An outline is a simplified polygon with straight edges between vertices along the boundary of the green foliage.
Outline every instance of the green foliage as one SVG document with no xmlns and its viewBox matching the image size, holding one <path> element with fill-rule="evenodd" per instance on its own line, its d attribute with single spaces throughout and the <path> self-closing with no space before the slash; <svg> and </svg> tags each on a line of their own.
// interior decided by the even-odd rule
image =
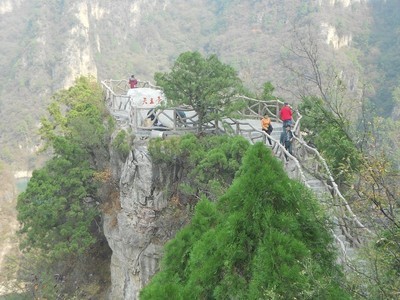
<svg viewBox="0 0 400 300">
<path fill-rule="evenodd" d="M 181 155 L 180 142 L 181 144 L 181 138 L 174 137 L 164 140 L 159 138 L 157 139 L 150 140 L 148 149 L 154 163 L 158 164 L 163 163 L 170 165 L 174 164 Z M 184 139 L 191 137 L 196 138 L 190 134 L 190 135 L 182 137 Z"/>
<path fill-rule="evenodd" d="M 141 291 L 141 299 L 303 299 L 350 299 L 340 286 L 340 281 L 344 279 L 335 263 L 335 254 L 332 248 L 332 239 L 326 224 L 326 219 L 311 192 L 298 182 L 289 179 L 278 161 L 273 157 L 271 152 L 260 143 L 248 149 L 239 172 L 230 189 L 215 203 L 203 199 L 196 207 L 192 223 L 177 234 L 176 238 L 167 244 L 160 272 L 156 274 L 150 284 Z"/>
<path fill-rule="evenodd" d="M 271 100 L 275 100 L 280 98 L 272 94 L 274 93 L 275 88 L 271 82 L 270 81 L 263 83 L 263 90 L 261 95 L 257 97 L 256 95 L 255 98 L 257 99 L 261 99 L 266 101 Z M 271 107 L 269 108 L 272 114 L 278 114 L 275 107 Z M 258 111 L 259 114 L 264 114 L 265 112 Z"/>
<path fill-rule="evenodd" d="M 85 202 L 89 199 L 93 200 L 96 193 L 96 182 L 92 179 L 97 164 L 96 155 L 101 147 L 106 151 L 103 144 L 109 138 L 102 119 L 106 116 L 99 87 L 96 83 L 87 78 L 77 79 L 76 85 L 67 90 L 57 93 L 53 98 L 54 102 L 49 106 L 50 117 L 43 120 L 41 132 L 47 143 L 53 150 L 53 158 L 48 161 L 42 169 L 35 170 L 26 190 L 19 196 L 17 205 L 18 219 L 22 225 L 21 231 L 24 235 L 25 239 L 21 246 L 28 250 L 33 249 L 41 250 L 52 258 L 59 258 L 66 255 L 81 254 L 97 240 L 90 228 L 99 213 L 97 208 Z"/>
<path fill-rule="evenodd" d="M 126 159 L 129 154 L 129 152 L 131 149 L 131 144 L 130 142 L 128 133 L 124 130 L 120 130 L 114 139 L 112 145 L 120 155 L 123 159 Z"/>
<path fill-rule="evenodd" d="M 353 278 L 350 278 L 357 294 L 363 295 L 365 299 L 398 299 L 398 294 L 400 287 L 400 262 L 399 258 L 400 232 L 398 226 L 391 226 L 380 235 L 362 248 L 359 253 L 361 270 L 358 270 L 366 276 L 359 276 L 359 273 L 353 274 Z"/>
<path fill-rule="evenodd" d="M 240 165 L 241 160 L 250 143 L 240 136 L 233 137 L 229 137 L 225 135 L 197 137 L 191 133 L 180 138 L 170 138 L 165 140 L 157 139 L 152 140 L 149 145 L 149 149 L 153 162 L 158 164 L 163 163 L 171 166 L 176 163 L 184 170 L 187 181 L 181 182 L 180 186 L 183 193 L 196 196 L 205 195 L 212 199 L 214 199 L 222 194 L 231 183 Z"/>
<path fill-rule="evenodd" d="M 180 281 L 190 275 L 188 270 L 192 247 L 196 242 L 210 228 L 214 227 L 217 223 L 217 219 L 219 215 L 216 206 L 211 202 L 204 198 L 196 205 L 196 210 L 190 224 L 178 233 L 175 239 L 171 240 L 165 247 L 165 255 L 163 259 L 163 271 L 157 274 L 149 287 L 144 289 L 144 294 L 141 295 L 141 299 L 166 299 L 187 299 L 182 296 L 182 288 Z M 175 278 L 167 278 L 172 275 Z"/>
<path fill-rule="evenodd" d="M 305 139 L 309 143 L 314 144 L 326 160 L 335 178 L 339 182 L 343 180 L 349 180 L 354 173 L 359 169 L 361 161 L 361 156 L 352 139 L 348 134 L 348 122 L 336 116 L 326 107 L 321 99 L 314 97 L 303 98 L 303 102 L 299 106 L 299 110 L 303 117 L 301 121 L 302 129 L 307 132 Z"/>
<path fill-rule="evenodd" d="M 76 84 L 67 90 L 63 90 L 52 96 L 52 103 L 48 106 L 49 117 L 41 119 L 41 127 L 39 131 L 41 135 L 47 142 L 46 146 L 51 146 L 52 141 L 60 134 L 72 139 L 81 146 L 89 151 L 93 151 L 97 148 L 102 148 L 106 143 L 105 139 L 108 135 L 103 123 L 103 120 L 108 116 L 104 105 L 101 87 L 91 78 L 81 77 L 76 80 Z"/>
<path fill-rule="evenodd" d="M 274 95 L 273 97 L 273 92 L 275 89 L 275 88 L 270 81 L 264 83 L 263 88 L 262 99 L 265 100 L 272 100 L 277 98 Z"/>
<path fill-rule="evenodd" d="M 17 299 L 105 299 L 104 295 L 108 287 L 105 283 L 110 282 L 110 271 L 109 264 L 104 263 L 110 259 L 111 251 L 105 239 L 101 239 L 82 255 L 68 255 L 54 261 L 52 257 L 33 251 L 26 253 L 19 262 L 19 279 L 23 284 L 21 289 L 24 293 L 21 298 L 13 298 Z"/>
<path fill-rule="evenodd" d="M 399 120 L 394 120 L 390 118 L 375 117 L 371 122 L 371 127 L 373 130 L 371 136 L 369 140 L 370 145 L 369 149 L 370 151 L 370 155 L 374 154 L 375 155 L 384 154 L 391 163 L 396 166 L 400 166 L 400 151 L 398 145 L 399 140 L 398 137 L 400 122 Z"/>
<path fill-rule="evenodd" d="M 26 234 L 26 239 L 22 246 L 29 248 L 38 248 L 47 252 L 50 256 L 59 257 L 66 254 L 83 251 L 95 241 L 89 229 L 91 224 L 98 213 L 96 209 L 86 205 L 84 199 L 95 192 L 95 186 L 92 180 L 93 172 L 88 163 L 86 154 L 81 148 L 61 136 L 54 140 L 55 157 L 47 163 L 45 167 L 34 172 L 25 192 L 19 196 L 17 205 L 18 219 L 23 225 L 21 232 Z"/>
<path fill-rule="evenodd" d="M 200 129 L 203 124 L 211 120 L 220 119 L 236 111 L 244 104 L 233 97 L 243 89 L 242 83 L 236 72 L 231 66 L 221 63 L 215 54 L 205 58 L 198 52 L 184 52 L 178 57 L 170 73 L 155 73 L 156 84 L 162 88 L 167 98 L 175 106 L 183 104 L 190 105 L 198 114 Z"/>
</svg>

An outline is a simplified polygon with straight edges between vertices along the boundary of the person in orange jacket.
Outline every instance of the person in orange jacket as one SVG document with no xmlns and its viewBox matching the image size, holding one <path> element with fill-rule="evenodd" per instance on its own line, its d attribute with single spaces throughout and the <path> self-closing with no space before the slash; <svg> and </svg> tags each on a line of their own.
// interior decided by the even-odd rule
<svg viewBox="0 0 400 300">
<path fill-rule="evenodd" d="M 261 120 L 262 131 L 266 132 L 269 136 L 271 134 L 273 129 L 272 125 L 271 120 L 268 115 L 264 115 L 264 116 Z M 268 137 L 267 136 L 269 144 L 272 145 L 272 142 L 270 138 Z"/>
</svg>

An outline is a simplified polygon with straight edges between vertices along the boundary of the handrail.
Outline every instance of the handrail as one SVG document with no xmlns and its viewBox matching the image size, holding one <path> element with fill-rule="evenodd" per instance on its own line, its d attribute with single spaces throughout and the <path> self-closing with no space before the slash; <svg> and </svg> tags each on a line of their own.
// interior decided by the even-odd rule
<svg viewBox="0 0 400 300">
<path fill-rule="evenodd" d="M 289 153 L 282 144 L 281 144 L 270 135 L 265 132 L 255 128 L 251 124 L 228 118 L 230 121 L 229 125 L 235 125 L 236 130 L 233 133 L 237 135 L 246 136 L 245 132 L 258 133 L 260 134 L 264 144 L 267 148 L 267 136 L 271 139 L 273 145 L 272 145 L 271 149 L 276 157 L 284 160 L 285 153 L 294 163 L 296 178 L 302 182 L 306 186 L 311 189 L 311 187 L 308 183 L 302 167 L 301 160 Z M 340 192 L 333 178 L 325 161 L 316 149 L 310 147 L 297 137 L 295 136 L 296 141 L 297 141 L 312 149 L 322 161 L 325 168 L 329 173 L 329 177 L 333 184 L 337 196 L 344 202 L 346 209 L 350 212 L 351 216 L 359 228 L 365 229 L 369 234 L 371 231 L 363 225 L 352 211 L 347 201 Z M 338 241 L 338 245 L 344 257 L 344 261 L 348 263 L 349 261 L 347 253 L 348 253 L 345 244 L 332 229 L 332 234 L 335 240 Z M 345 236 L 352 241 L 354 245 L 360 246 L 359 241 L 352 236 L 348 231 L 346 224 L 336 224 L 339 225 Z M 300 116 L 295 123 L 295 127 L 299 125 L 301 118 Z M 261 138 L 256 136 L 254 139 L 250 137 L 250 141 L 254 144 L 254 140 Z M 251 129 L 242 129 L 241 126 L 247 126 Z M 339 214 L 343 219 L 345 214 Z"/>
<path fill-rule="evenodd" d="M 241 95 L 237 96 L 237 98 L 245 100 L 248 106 L 238 113 L 244 118 L 256 118 L 261 119 L 266 113 L 270 117 L 272 121 L 281 122 L 279 113 L 281 109 L 284 105 L 284 102 L 278 99 L 266 100 L 261 100 Z M 300 122 L 299 122 L 302 117 L 298 110 L 293 110 L 293 117 L 294 125 L 292 130 L 295 134 L 300 136 Z"/>
<path fill-rule="evenodd" d="M 113 91 L 117 90 L 121 93 L 118 93 L 118 95 L 125 94 L 126 94 L 129 89 L 130 89 L 129 85 L 129 81 L 126 79 L 115 80 L 111 79 L 101 80 L 102 85 L 106 86 L 112 90 Z M 162 88 L 154 85 L 151 82 L 138 80 L 137 87 L 138 88 L 147 88 L 145 87 L 162 90 Z M 117 93 L 113 93 L 115 94 L 117 95 Z"/>
<path fill-rule="evenodd" d="M 311 147 L 303 140 L 295 136 L 294 138 L 296 139 L 298 148 L 297 152 L 304 158 L 299 161 L 306 161 L 305 156 L 310 153 L 314 156 L 310 159 L 315 163 L 318 163 L 322 168 L 323 170 L 318 169 L 318 175 L 323 176 L 322 172 L 324 171 L 326 176 L 325 181 L 321 178 L 317 178 L 325 185 L 325 187 L 331 192 L 332 198 L 339 198 L 342 204 L 335 205 L 340 208 L 344 207 L 357 227 L 366 231 L 370 234 L 373 233 L 364 225 L 363 225 L 351 208 L 348 202 L 342 194 L 339 189 L 324 158 L 320 154 L 317 149 Z M 361 243 L 345 230 L 347 226 L 344 224 L 338 224 L 343 227 L 344 233 L 347 237 L 351 239 L 354 244 L 358 245 Z M 346 213 L 342 211 L 338 211 L 341 215 L 343 220 L 348 219 L 343 217 L 345 217 Z"/>
<path fill-rule="evenodd" d="M 273 137 L 267 133 L 254 127 L 254 126 L 246 122 L 241 122 L 237 120 L 231 118 L 227 118 L 232 122 L 231 125 L 235 125 L 236 128 L 235 133 L 236 135 L 247 136 L 245 133 L 259 133 L 258 137 L 254 137 L 249 136 L 249 139 L 253 145 L 257 139 L 262 139 L 263 144 L 267 146 L 267 142 L 268 138 L 271 140 L 272 144 L 271 148 L 276 157 L 281 158 L 279 159 L 284 160 L 285 154 L 294 162 L 297 169 L 298 178 L 308 187 L 310 187 L 302 170 L 299 162 L 296 157 L 289 153 L 283 145 Z M 250 128 L 248 129 L 240 128 L 246 126 Z"/>
<path fill-rule="evenodd" d="M 349 231 L 358 228 L 371 232 L 357 217 L 337 186 L 326 162 L 317 150 L 311 147 L 301 138 L 300 125 L 302 115 L 295 109 L 293 119 L 294 123 L 293 128 L 295 143 L 293 149 L 294 155 L 290 154 L 281 143 L 269 134 L 255 127 L 249 123 L 234 119 L 228 118 L 218 121 L 210 121 L 203 125 L 204 130 L 240 135 L 246 138 L 253 144 L 258 141 L 262 141 L 266 147 L 270 147 L 275 156 L 283 161 L 287 155 L 291 160 L 295 177 L 307 187 L 311 187 L 303 170 L 307 171 L 323 185 L 337 203 L 331 203 L 332 207 L 336 207 L 340 223 L 339 225 L 344 235 L 355 245 L 361 244 Z M 144 124 L 149 107 L 144 107 L 132 105 L 130 97 L 126 95 L 128 89 L 127 80 L 106 80 L 101 82 L 105 89 L 105 96 L 106 102 L 114 114 L 123 113 L 122 118 L 128 121 L 129 126 L 136 132 L 140 131 L 149 133 L 153 130 L 161 130 L 176 134 L 198 131 L 198 115 L 190 108 L 185 107 L 159 108 L 155 114 L 155 119 L 149 124 Z M 247 107 L 237 113 L 244 119 L 259 119 L 267 113 L 274 122 L 280 122 L 279 113 L 284 104 L 280 99 L 268 100 L 261 100 L 239 95 L 238 99 L 246 100 Z M 161 118 L 169 123 L 168 127 L 155 125 L 154 120 Z M 313 155 L 311 160 L 314 165 L 314 169 L 310 170 L 305 166 L 309 154 Z M 161 89 L 148 82 L 140 82 L 137 86 Z M 126 100 L 125 105 L 121 104 L 117 107 L 116 99 L 119 97 Z M 340 247 L 346 256 L 346 250 L 343 242 L 339 242 Z M 356 226 L 349 227 L 347 219 L 351 219 Z M 125 92 L 125 94 L 116 94 L 115 89 Z M 267 145 L 268 138 L 272 141 L 272 146 Z M 187 114 L 183 116 L 177 112 L 183 111 Z M 334 232 L 335 239 L 340 240 Z M 344 207 L 345 211 L 340 209 Z"/>
</svg>

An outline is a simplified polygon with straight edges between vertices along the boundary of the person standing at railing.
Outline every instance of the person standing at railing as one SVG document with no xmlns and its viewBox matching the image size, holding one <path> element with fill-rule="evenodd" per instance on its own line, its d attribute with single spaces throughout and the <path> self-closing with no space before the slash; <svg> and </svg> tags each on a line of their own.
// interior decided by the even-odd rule
<svg viewBox="0 0 400 300">
<path fill-rule="evenodd" d="M 175 118 L 178 124 L 184 127 L 186 127 L 186 114 L 183 110 L 177 109 L 176 108 L 175 114 Z"/>
<path fill-rule="evenodd" d="M 131 89 L 136 88 L 136 86 L 138 82 L 134 75 L 131 75 L 130 79 L 129 80 L 129 84 Z"/>
<path fill-rule="evenodd" d="M 269 135 L 271 134 L 273 129 L 272 125 L 271 120 L 268 115 L 264 115 L 264 116 L 261 120 L 262 131 L 266 132 Z M 268 135 L 267 137 L 268 141 L 271 146 L 272 146 L 272 142 L 269 136 Z"/>
<path fill-rule="evenodd" d="M 292 110 L 287 102 L 285 102 L 284 105 L 280 111 L 280 119 L 282 120 L 283 124 L 283 128 L 285 129 L 287 125 L 292 125 Z"/>
<path fill-rule="evenodd" d="M 159 125 L 159 121 L 156 115 L 157 113 L 154 108 L 152 108 L 148 111 L 147 116 L 147 118 L 152 122 L 148 123 L 152 126 L 157 126 Z"/>
<path fill-rule="evenodd" d="M 281 134 L 280 138 L 280 142 L 291 155 L 293 155 L 292 152 L 292 148 L 293 134 L 291 130 L 291 126 L 290 125 L 286 125 L 285 129 Z M 286 162 L 288 162 L 288 157 L 286 153 L 284 154 L 285 156 Z"/>
</svg>

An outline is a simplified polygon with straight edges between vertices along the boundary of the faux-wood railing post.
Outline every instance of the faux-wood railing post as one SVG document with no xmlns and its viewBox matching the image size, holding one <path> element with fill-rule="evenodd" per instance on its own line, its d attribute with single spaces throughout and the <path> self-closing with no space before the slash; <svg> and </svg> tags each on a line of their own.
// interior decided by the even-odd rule
<svg viewBox="0 0 400 300">
<path fill-rule="evenodd" d="M 267 138 L 265 133 L 263 133 L 263 144 L 267 145 L 266 144 Z"/>
<path fill-rule="evenodd" d="M 112 97 L 113 97 L 113 104 L 112 109 L 116 109 L 117 107 L 117 97 L 114 93 Z"/>
<path fill-rule="evenodd" d="M 173 111 L 173 130 L 176 130 L 177 124 L 177 114 L 178 116 L 177 112 L 176 107 Z"/>
<path fill-rule="evenodd" d="M 134 127 L 134 131 L 137 132 L 137 130 L 138 124 L 137 126 L 138 120 L 138 112 L 139 114 L 137 107 L 135 106 L 133 107 L 134 115 L 134 121 L 133 125 Z"/>
</svg>

